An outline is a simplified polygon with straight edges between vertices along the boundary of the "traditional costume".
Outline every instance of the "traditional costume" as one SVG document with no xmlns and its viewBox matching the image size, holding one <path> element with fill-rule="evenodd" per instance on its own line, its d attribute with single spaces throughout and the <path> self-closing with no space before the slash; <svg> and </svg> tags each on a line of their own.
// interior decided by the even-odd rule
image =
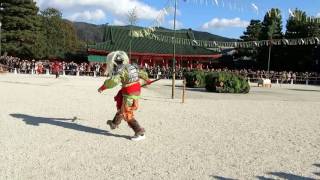
<svg viewBox="0 0 320 180">
<path fill-rule="evenodd" d="M 138 109 L 139 106 L 138 101 L 141 93 L 141 89 L 140 78 L 148 83 L 146 84 L 150 83 L 147 73 L 139 70 L 136 66 L 129 64 L 129 59 L 126 53 L 122 51 L 116 51 L 110 53 L 107 57 L 107 72 L 109 77 L 104 83 L 97 91 L 101 92 L 106 89 L 109 89 L 114 87 L 121 83 L 122 84 L 122 88 L 117 94 L 114 99 L 116 102 L 117 108 L 117 112 L 113 120 L 106 121 L 112 130 L 113 129 L 117 128 L 123 118 L 133 130 L 135 134 L 132 140 L 140 140 L 145 138 L 145 129 L 141 127 L 137 121 L 134 116 L 134 111 Z"/>
</svg>

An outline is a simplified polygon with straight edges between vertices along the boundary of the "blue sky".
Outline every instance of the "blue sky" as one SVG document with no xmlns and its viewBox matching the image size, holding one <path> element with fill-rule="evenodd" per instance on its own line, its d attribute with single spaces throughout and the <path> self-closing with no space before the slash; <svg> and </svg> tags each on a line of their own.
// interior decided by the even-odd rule
<svg viewBox="0 0 320 180">
<path fill-rule="evenodd" d="M 279 8 L 282 12 L 283 21 L 285 26 L 285 22 L 289 15 L 289 9 L 293 10 L 296 8 L 306 11 L 309 16 L 320 16 L 320 0 L 177 0 L 178 6 L 177 24 L 178 28 L 191 28 L 196 30 L 205 31 L 215 34 L 228 37 L 236 38 L 240 37 L 251 19 L 258 19 L 262 20 L 264 15 L 270 8 L 275 7 Z M 147 27 L 160 25 L 168 28 L 172 28 L 173 20 L 173 10 L 174 0 L 36 0 L 40 10 L 49 7 L 53 7 L 62 11 L 64 18 L 74 21 L 80 21 L 97 24 L 102 24 L 107 23 L 115 25 L 124 25 L 128 24 L 127 16 L 128 12 L 134 9 L 138 17 L 137 25 Z"/>
</svg>

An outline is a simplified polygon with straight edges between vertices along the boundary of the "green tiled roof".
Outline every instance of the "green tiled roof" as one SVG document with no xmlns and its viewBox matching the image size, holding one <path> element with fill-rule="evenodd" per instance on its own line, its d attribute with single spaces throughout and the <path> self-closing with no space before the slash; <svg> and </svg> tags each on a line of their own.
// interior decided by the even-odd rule
<svg viewBox="0 0 320 180">
<path fill-rule="evenodd" d="M 126 26 L 127 27 L 121 26 L 107 26 L 105 30 L 104 39 L 105 42 L 94 45 L 87 46 L 91 49 L 109 51 L 122 50 L 128 52 L 130 45 L 130 27 Z M 145 53 L 168 54 L 173 54 L 173 44 L 152 39 L 144 37 L 135 38 L 137 37 L 132 37 L 132 47 L 131 49 L 132 53 Z M 187 55 L 208 55 L 217 54 L 216 52 L 205 48 L 188 45 L 182 45 L 176 44 L 176 54 Z M 194 39 L 193 31 L 184 30 L 182 31 L 176 31 L 176 38 Z M 163 35 L 173 37 L 173 30 L 165 30 L 157 28 L 154 34 L 159 35 Z M 137 27 L 132 27 L 132 30 L 141 30 L 141 28 Z"/>
<path fill-rule="evenodd" d="M 106 57 L 105 56 L 93 55 L 89 55 L 88 57 L 88 61 L 93 62 L 105 62 L 106 61 Z"/>
</svg>

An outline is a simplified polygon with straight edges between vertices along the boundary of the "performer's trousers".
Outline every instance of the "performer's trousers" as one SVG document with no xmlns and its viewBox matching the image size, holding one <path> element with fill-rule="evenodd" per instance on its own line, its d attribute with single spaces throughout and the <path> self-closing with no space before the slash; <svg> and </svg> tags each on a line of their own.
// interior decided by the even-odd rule
<svg viewBox="0 0 320 180">
<path fill-rule="evenodd" d="M 138 100 L 133 100 L 133 102 L 130 107 L 126 102 L 127 101 L 123 99 L 121 107 L 116 114 L 113 120 L 113 124 L 116 126 L 118 126 L 121 122 L 122 118 L 123 119 L 128 123 L 129 127 L 131 127 L 135 133 L 135 135 L 140 135 L 144 134 L 145 130 L 140 126 L 138 122 L 134 117 L 134 111 L 138 109 L 139 105 L 138 104 Z"/>
</svg>

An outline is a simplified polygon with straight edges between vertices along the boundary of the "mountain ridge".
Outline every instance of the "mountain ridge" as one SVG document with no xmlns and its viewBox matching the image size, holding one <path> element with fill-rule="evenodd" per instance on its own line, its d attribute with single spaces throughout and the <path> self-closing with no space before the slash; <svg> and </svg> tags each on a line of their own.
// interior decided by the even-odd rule
<svg viewBox="0 0 320 180">
<path fill-rule="evenodd" d="M 75 28 L 78 38 L 82 41 L 88 42 L 90 43 L 99 42 L 103 42 L 104 26 L 105 28 L 106 24 L 98 25 L 88 23 L 84 22 L 72 22 Z M 195 39 L 197 40 L 218 41 L 223 41 L 227 42 L 236 41 L 238 40 L 221 36 L 209 33 L 209 32 L 200 31 L 189 29 L 180 29 L 175 32 L 187 31 L 192 30 Z M 163 31 L 173 32 L 173 30 L 162 27 L 156 28 L 158 30 L 165 30 Z M 135 26 L 131 26 L 136 29 L 142 29 L 145 27 Z M 127 26 L 122 26 L 122 27 L 130 29 L 130 25 L 125 25 Z M 114 27 L 118 27 L 120 26 L 116 26 Z"/>
</svg>

